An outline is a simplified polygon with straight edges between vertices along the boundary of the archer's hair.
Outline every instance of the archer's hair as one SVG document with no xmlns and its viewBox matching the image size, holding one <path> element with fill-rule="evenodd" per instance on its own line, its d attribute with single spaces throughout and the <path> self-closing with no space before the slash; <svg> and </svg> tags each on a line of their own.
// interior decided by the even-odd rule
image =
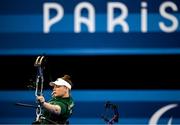
<svg viewBox="0 0 180 125">
<path fill-rule="evenodd" d="M 65 75 L 62 77 L 61 78 L 67 82 L 72 86 L 72 84 L 71 77 L 69 75 Z"/>
</svg>

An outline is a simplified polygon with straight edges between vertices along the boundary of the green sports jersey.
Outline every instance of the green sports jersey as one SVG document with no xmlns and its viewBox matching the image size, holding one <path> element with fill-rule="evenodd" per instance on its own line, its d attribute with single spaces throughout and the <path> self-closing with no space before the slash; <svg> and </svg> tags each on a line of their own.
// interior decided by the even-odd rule
<svg viewBox="0 0 180 125">
<path fill-rule="evenodd" d="M 71 116 L 74 105 L 74 103 L 72 97 L 64 98 L 59 97 L 55 97 L 53 98 L 48 102 L 51 104 L 55 105 L 59 105 L 61 107 L 61 111 L 60 115 L 57 115 L 50 112 L 44 109 L 44 111 L 43 116 L 48 119 L 57 123 L 62 124 L 66 123 L 67 119 Z M 44 120 L 43 123 L 48 124 L 52 124 L 46 120 Z"/>
</svg>

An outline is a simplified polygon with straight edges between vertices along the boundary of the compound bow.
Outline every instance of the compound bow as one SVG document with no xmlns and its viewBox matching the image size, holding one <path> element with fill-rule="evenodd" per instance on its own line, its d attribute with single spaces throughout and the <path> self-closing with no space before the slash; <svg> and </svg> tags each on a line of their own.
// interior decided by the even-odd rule
<svg viewBox="0 0 180 125">
<path fill-rule="evenodd" d="M 35 95 L 36 97 L 38 96 L 42 96 L 43 94 L 43 85 L 44 81 L 43 72 L 44 67 L 43 62 L 44 56 L 38 56 L 36 59 L 35 64 L 34 62 L 34 66 L 37 68 L 36 83 Z M 42 112 L 42 108 L 40 103 L 38 102 L 37 101 L 38 105 L 38 106 L 36 110 L 36 119 L 35 123 L 38 122 L 42 121 L 41 120 Z"/>
</svg>

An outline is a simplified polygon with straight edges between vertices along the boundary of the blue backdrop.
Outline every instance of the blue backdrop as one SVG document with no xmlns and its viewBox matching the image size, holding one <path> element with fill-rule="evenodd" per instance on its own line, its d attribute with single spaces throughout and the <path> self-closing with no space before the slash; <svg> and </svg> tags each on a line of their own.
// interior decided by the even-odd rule
<svg viewBox="0 0 180 125">
<path fill-rule="evenodd" d="M 0 55 L 35 55 L 44 53 L 54 55 L 104 55 L 145 54 L 180 54 L 180 42 L 179 32 L 180 28 L 179 24 L 180 16 L 179 10 L 180 2 L 178 1 L 156 0 L 156 2 L 152 1 L 147 1 L 147 32 L 143 33 L 141 30 L 142 19 L 141 15 L 141 0 L 137 0 L 133 1 L 129 0 L 114 1 L 110 0 L 78 0 L 74 1 L 70 0 L 62 0 L 50 1 L 44 0 L 39 1 L 35 0 L 29 0 L 25 1 L 21 0 L 12 1 L 2 0 L 0 6 Z M 123 33 L 121 25 L 115 27 L 114 33 L 109 33 L 107 30 L 107 21 L 108 13 L 107 4 L 111 2 L 116 2 L 123 3 L 127 8 L 128 12 L 127 17 L 125 20 L 129 27 L 129 33 Z M 75 15 L 78 14 L 74 12 L 77 6 L 86 1 L 94 7 L 94 12 L 95 32 L 90 34 L 85 24 L 81 24 L 82 29 L 80 33 L 75 33 L 74 29 Z M 50 32 L 46 34 L 43 31 L 44 11 L 42 6 L 46 3 L 53 3 L 54 1 L 57 5 L 61 5 L 64 11 L 64 15 L 61 20 L 58 21 L 50 28 Z M 160 8 L 166 2 L 170 2 L 178 9 L 175 11 L 169 6 L 163 11 L 176 19 L 170 19 L 161 15 Z M 177 21 L 177 26 L 173 32 L 167 33 L 161 30 L 158 23 L 163 22 L 168 27 L 174 26 L 173 20 Z M 55 9 L 51 9 L 49 14 L 51 19 L 58 15 Z M 114 19 L 122 14 L 120 9 L 114 9 Z M 85 9 L 82 9 L 82 16 L 87 17 L 89 12 Z"/>
<path fill-rule="evenodd" d="M 101 117 L 104 112 L 104 106 L 106 101 L 110 101 L 115 104 L 119 107 L 120 118 L 118 124 L 148 124 L 152 116 L 158 111 L 164 107 L 170 105 L 177 105 L 158 116 L 157 124 L 167 124 L 170 118 L 172 118 L 172 125 L 180 123 L 180 110 L 179 106 L 180 102 L 180 91 L 178 90 L 174 91 L 174 90 L 133 90 L 86 90 L 75 90 L 71 92 L 75 102 L 75 106 L 73 114 L 70 119 L 70 124 L 103 124 L 105 123 Z M 32 108 L 16 106 L 15 103 L 24 103 L 29 104 L 36 105 L 35 102 L 34 91 L 1 91 L 0 96 L 1 100 L 0 101 L 1 106 L 0 123 L 2 124 L 6 123 L 7 124 L 31 124 L 31 122 L 35 120 L 36 115 L 35 114 L 35 109 Z M 50 97 L 51 91 L 44 91 L 44 95 L 47 101 Z"/>
</svg>

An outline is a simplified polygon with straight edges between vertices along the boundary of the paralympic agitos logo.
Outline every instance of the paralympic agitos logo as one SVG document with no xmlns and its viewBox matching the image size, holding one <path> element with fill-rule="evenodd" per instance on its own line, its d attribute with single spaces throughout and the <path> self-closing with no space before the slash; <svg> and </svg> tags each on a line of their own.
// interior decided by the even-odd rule
<svg viewBox="0 0 180 125">
<path fill-rule="evenodd" d="M 85 1 L 84 2 L 80 2 L 75 5 L 77 6 L 74 6 L 74 10 L 73 14 L 74 18 L 73 22 L 74 22 L 72 29 L 73 29 L 73 32 L 78 33 L 82 32 L 82 25 L 86 26 L 87 30 L 87 32 L 92 33 L 96 32 L 98 25 L 96 25 L 97 18 L 95 6 L 92 3 Z M 106 32 L 111 33 L 115 32 L 115 27 L 120 26 L 121 28 L 121 32 L 127 33 L 131 32 L 131 28 L 126 20 L 128 17 L 130 12 L 128 10 L 128 6 L 122 2 L 117 1 L 119 2 L 107 2 L 106 5 L 107 12 L 106 13 Z M 170 24 L 165 23 L 164 21 L 160 20 L 156 22 L 158 27 L 162 32 L 171 33 L 177 31 L 179 25 L 179 21 L 176 15 L 175 15 L 178 11 L 178 5 L 172 1 L 165 1 L 160 4 L 159 9 L 158 15 L 164 19 L 166 21 L 170 22 Z M 43 32 L 46 33 L 50 33 L 51 31 L 52 26 L 62 21 L 62 20 L 65 15 L 65 11 L 63 7 L 60 3 L 54 2 L 45 2 L 43 5 Z M 139 21 L 140 21 L 139 31 L 143 33 L 147 33 L 149 30 L 148 21 L 152 19 L 148 19 L 148 3 L 145 1 L 143 1 L 139 3 L 139 13 L 140 17 Z M 54 10 L 58 13 L 52 16 L 50 12 L 50 10 Z M 84 10 L 84 8 L 87 12 L 87 15 L 83 17 L 82 10 Z M 120 11 L 122 12 L 118 15 L 119 16 L 115 15 L 115 9 Z M 167 11 L 168 8 L 171 12 Z M 102 22 L 103 24 L 103 19 Z"/>
<path fill-rule="evenodd" d="M 161 108 L 153 114 L 154 115 L 150 118 L 149 125 L 158 125 L 158 121 L 163 114 L 168 111 L 174 108 L 178 107 L 178 104 L 170 104 Z M 172 116 L 169 120 L 167 125 L 172 125 L 172 118 L 173 120 Z"/>
</svg>

